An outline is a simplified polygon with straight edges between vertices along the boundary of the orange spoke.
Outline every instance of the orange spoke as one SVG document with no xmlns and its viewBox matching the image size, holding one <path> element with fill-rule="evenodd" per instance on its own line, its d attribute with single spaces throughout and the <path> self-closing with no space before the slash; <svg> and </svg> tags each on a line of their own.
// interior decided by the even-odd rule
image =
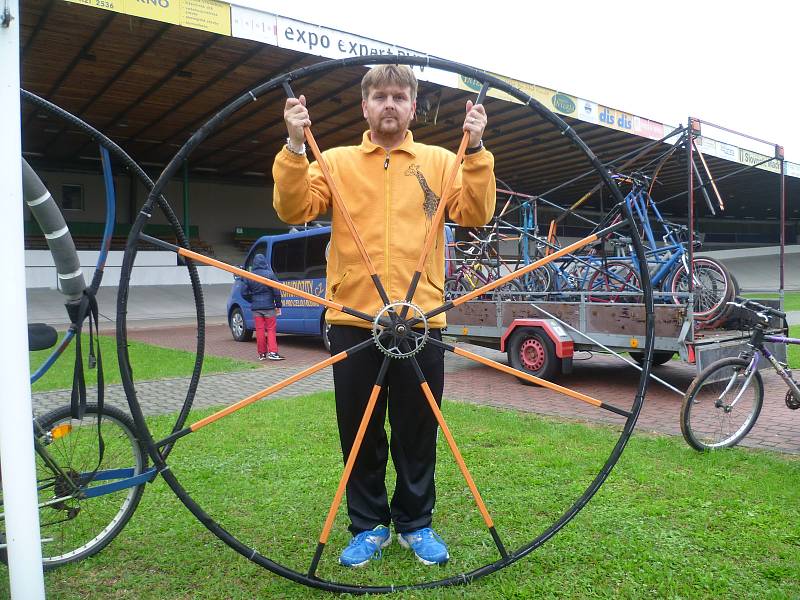
<svg viewBox="0 0 800 600">
<path fill-rule="evenodd" d="M 545 251 L 545 254 L 548 255 L 552 252 L 556 244 L 555 236 L 557 224 L 555 219 L 551 221 L 547 237 L 548 245 Z"/>
<path fill-rule="evenodd" d="M 246 279 L 252 280 L 326 307 L 358 317 L 369 322 L 374 321 L 373 317 L 365 313 L 358 311 L 321 297 L 290 286 L 275 280 L 269 279 L 187 249 L 141 233 L 139 239 L 175 252 L 180 255 L 200 263 L 215 267 Z"/>
<path fill-rule="evenodd" d="M 156 447 L 161 447 L 173 442 L 179 438 L 194 432 L 257 401 L 262 399 L 327 367 L 341 361 L 357 352 L 374 344 L 374 340 L 370 338 L 346 350 L 341 352 L 293 375 L 256 393 L 194 423 L 187 427 L 172 434 L 163 440 L 156 443 Z"/>
<path fill-rule="evenodd" d="M 411 361 L 420 380 L 420 386 L 437 421 L 444 435 L 459 468 L 472 494 L 476 504 L 495 542 L 502 557 L 507 558 L 507 553 L 495 529 L 493 521 L 464 460 L 432 392 L 416 359 L 412 356 Z"/>
<path fill-rule="evenodd" d="M 332 199 L 335 206 L 340 212 L 361 256 L 363 262 L 377 289 L 382 300 L 386 305 L 390 302 L 376 269 L 369 256 L 347 208 L 336 186 L 309 126 L 304 128 L 304 135 L 307 143 L 311 150 L 314 157 L 331 192 Z M 295 97 L 291 87 L 288 82 L 283 82 L 283 88 L 289 98 Z"/>
<path fill-rule="evenodd" d="M 376 381 L 369 398 L 352 446 L 323 527 L 316 550 L 309 569 L 309 576 L 313 576 L 315 572 L 325 545 L 327 543 L 334 520 L 337 513 L 355 462 L 361 447 L 362 442 L 373 413 L 379 395 L 382 389 L 382 384 L 391 359 L 387 355 L 381 366 Z"/>
<path fill-rule="evenodd" d="M 724 211 L 724 203 L 718 190 L 716 184 L 715 180 L 712 175 L 707 164 L 703 154 L 692 139 L 692 144 L 695 152 L 696 151 L 700 158 L 716 196 L 720 209 Z"/>
<path fill-rule="evenodd" d="M 682 141 L 679 139 L 665 155 L 664 155 L 656 166 L 653 172 L 651 182 L 647 194 L 648 198 L 650 198 L 652 194 L 653 189 L 658 179 L 657 179 L 660 171 L 672 155 L 678 148 L 678 144 Z"/>
<path fill-rule="evenodd" d="M 520 378 L 543 387 L 547 388 L 596 407 L 605 409 L 626 417 L 630 416 L 630 412 L 608 404 L 590 396 L 516 369 L 468 351 L 462 348 L 453 346 L 429 337 L 428 342 L 441 346 L 457 355 L 493 368 L 497 370 Z"/>
<path fill-rule="evenodd" d="M 469 140 L 469 132 L 465 131 L 458 148 L 454 162 L 446 179 L 441 194 L 439 203 L 432 219 L 431 226 L 424 243 L 422 252 L 418 261 L 406 298 L 406 302 L 412 301 L 427 258 L 439 233 L 439 229 L 445 213 L 447 199 L 453 186 L 465 154 Z M 489 86 L 485 82 L 479 93 L 475 104 L 483 103 Z M 401 314 L 405 318 L 405 308 Z"/>
</svg>

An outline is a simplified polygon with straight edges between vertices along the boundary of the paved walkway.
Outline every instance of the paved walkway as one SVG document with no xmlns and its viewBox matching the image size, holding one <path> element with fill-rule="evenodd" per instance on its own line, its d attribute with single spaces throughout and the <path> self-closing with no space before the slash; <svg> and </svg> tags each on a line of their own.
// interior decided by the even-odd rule
<svg viewBox="0 0 800 600">
<path fill-rule="evenodd" d="M 539 387 L 522 385 L 514 378 L 468 360 L 447 353 L 445 398 L 584 421 L 622 424 L 622 417 Z M 284 362 L 262 362 L 257 370 L 230 374 L 208 375 L 201 378 L 194 405 L 198 407 L 217 406 L 230 404 L 319 362 L 327 356 L 318 339 L 293 336 L 279 336 L 280 351 L 288 358 Z M 560 380 L 561 384 L 626 409 L 630 408 L 638 381 L 638 372 L 614 357 L 579 352 L 575 358 L 573 374 Z M 800 411 L 789 411 L 784 404 L 785 386 L 774 373 L 764 371 L 766 388 L 765 404 L 756 426 L 741 444 L 800 454 Z M 636 430 L 680 436 L 679 416 L 681 396 L 652 381 Z M 188 379 L 174 379 L 154 382 L 136 382 L 137 395 L 146 415 L 179 411 L 186 393 Z M 193 350 L 196 343 L 196 328 L 192 326 L 129 329 L 129 338 L 162 346 Z M 219 324 L 207 327 L 206 353 L 256 362 L 255 342 L 239 343 L 233 341 L 226 325 Z M 331 370 L 328 368 L 279 392 L 277 397 L 293 397 L 333 388 Z M 686 389 L 694 375 L 693 366 L 677 361 L 654 369 L 654 373 L 680 389 Z M 37 413 L 69 402 L 69 393 L 65 391 L 35 393 L 34 404 Z M 128 403 L 120 385 L 109 386 L 107 396 L 109 403 L 126 408 Z M 505 354 L 469 345 L 469 350 L 505 363 Z"/>
</svg>

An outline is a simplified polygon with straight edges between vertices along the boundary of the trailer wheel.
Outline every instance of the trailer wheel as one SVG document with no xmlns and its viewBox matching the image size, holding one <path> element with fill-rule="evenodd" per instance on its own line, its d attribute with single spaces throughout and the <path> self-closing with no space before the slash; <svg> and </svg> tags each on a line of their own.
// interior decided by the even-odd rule
<svg viewBox="0 0 800 600">
<path fill-rule="evenodd" d="M 543 379 L 552 380 L 560 373 L 559 360 L 556 354 L 554 344 L 544 332 L 537 328 L 524 327 L 516 330 L 510 338 L 507 351 L 509 364 L 514 368 Z M 525 385 L 535 385 L 522 378 L 517 379 Z"/>
<path fill-rule="evenodd" d="M 670 351 L 654 351 L 652 361 L 655 366 L 663 365 L 670 361 L 674 355 L 674 352 Z M 644 359 L 644 354 L 641 352 L 629 352 L 630 357 L 641 366 Z"/>
</svg>

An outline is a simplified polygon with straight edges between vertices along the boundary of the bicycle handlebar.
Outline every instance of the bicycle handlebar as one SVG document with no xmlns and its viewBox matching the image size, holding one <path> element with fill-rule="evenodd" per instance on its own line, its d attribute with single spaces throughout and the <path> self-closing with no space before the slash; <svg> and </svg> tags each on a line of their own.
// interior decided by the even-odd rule
<svg viewBox="0 0 800 600">
<path fill-rule="evenodd" d="M 463 254 L 470 256 L 480 256 L 482 253 L 480 245 L 474 242 L 466 241 L 458 241 L 453 244 L 454 248 Z"/>
<path fill-rule="evenodd" d="M 497 240 L 498 236 L 496 232 L 490 232 L 488 236 L 484 239 L 480 237 L 473 232 L 468 230 L 468 234 L 477 242 L 483 244 L 491 243 Z"/>
<path fill-rule="evenodd" d="M 746 309 L 759 314 L 770 315 L 780 318 L 786 318 L 786 313 L 774 308 L 763 305 L 753 300 L 737 297 L 735 301 L 728 302 L 728 304 L 737 307 Z"/>
</svg>

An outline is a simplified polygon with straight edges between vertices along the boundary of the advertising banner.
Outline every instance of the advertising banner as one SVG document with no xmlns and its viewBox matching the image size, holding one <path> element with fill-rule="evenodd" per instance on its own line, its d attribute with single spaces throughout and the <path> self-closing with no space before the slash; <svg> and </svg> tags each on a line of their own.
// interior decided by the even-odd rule
<svg viewBox="0 0 800 600">
<path fill-rule="evenodd" d="M 334 59 L 363 56 L 385 55 L 426 57 L 426 54 L 417 51 L 324 27 L 310 24 L 283 17 L 276 16 L 276 46 Z M 457 75 L 424 66 L 413 68 L 418 79 L 456 88 Z M 232 6 L 232 15 L 235 21 L 241 8 Z"/>
<path fill-rule="evenodd" d="M 610 128 L 633 133 L 633 115 L 604 106 L 600 105 L 598 108 L 599 112 L 598 117 L 598 123 Z"/>
<path fill-rule="evenodd" d="M 229 4 L 215 0 L 65 0 L 69 2 L 130 15 L 225 35 L 231 35 L 231 8 Z"/>
<path fill-rule="evenodd" d="M 739 148 L 739 162 L 744 165 L 748 165 L 753 166 L 758 165 L 757 168 L 769 171 L 776 173 L 780 173 L 780 164 L 778 160 L 759 153 Z"/>
<path fill-rule="evenodd" d="M 277 18 L 275 15 L 264 13 L 260 11 L 246 8 L 231 6 L 231 31 L 233 37 L 251 40 L 274 46 L 278 46 L 277 33 Z"/>
</svg>

